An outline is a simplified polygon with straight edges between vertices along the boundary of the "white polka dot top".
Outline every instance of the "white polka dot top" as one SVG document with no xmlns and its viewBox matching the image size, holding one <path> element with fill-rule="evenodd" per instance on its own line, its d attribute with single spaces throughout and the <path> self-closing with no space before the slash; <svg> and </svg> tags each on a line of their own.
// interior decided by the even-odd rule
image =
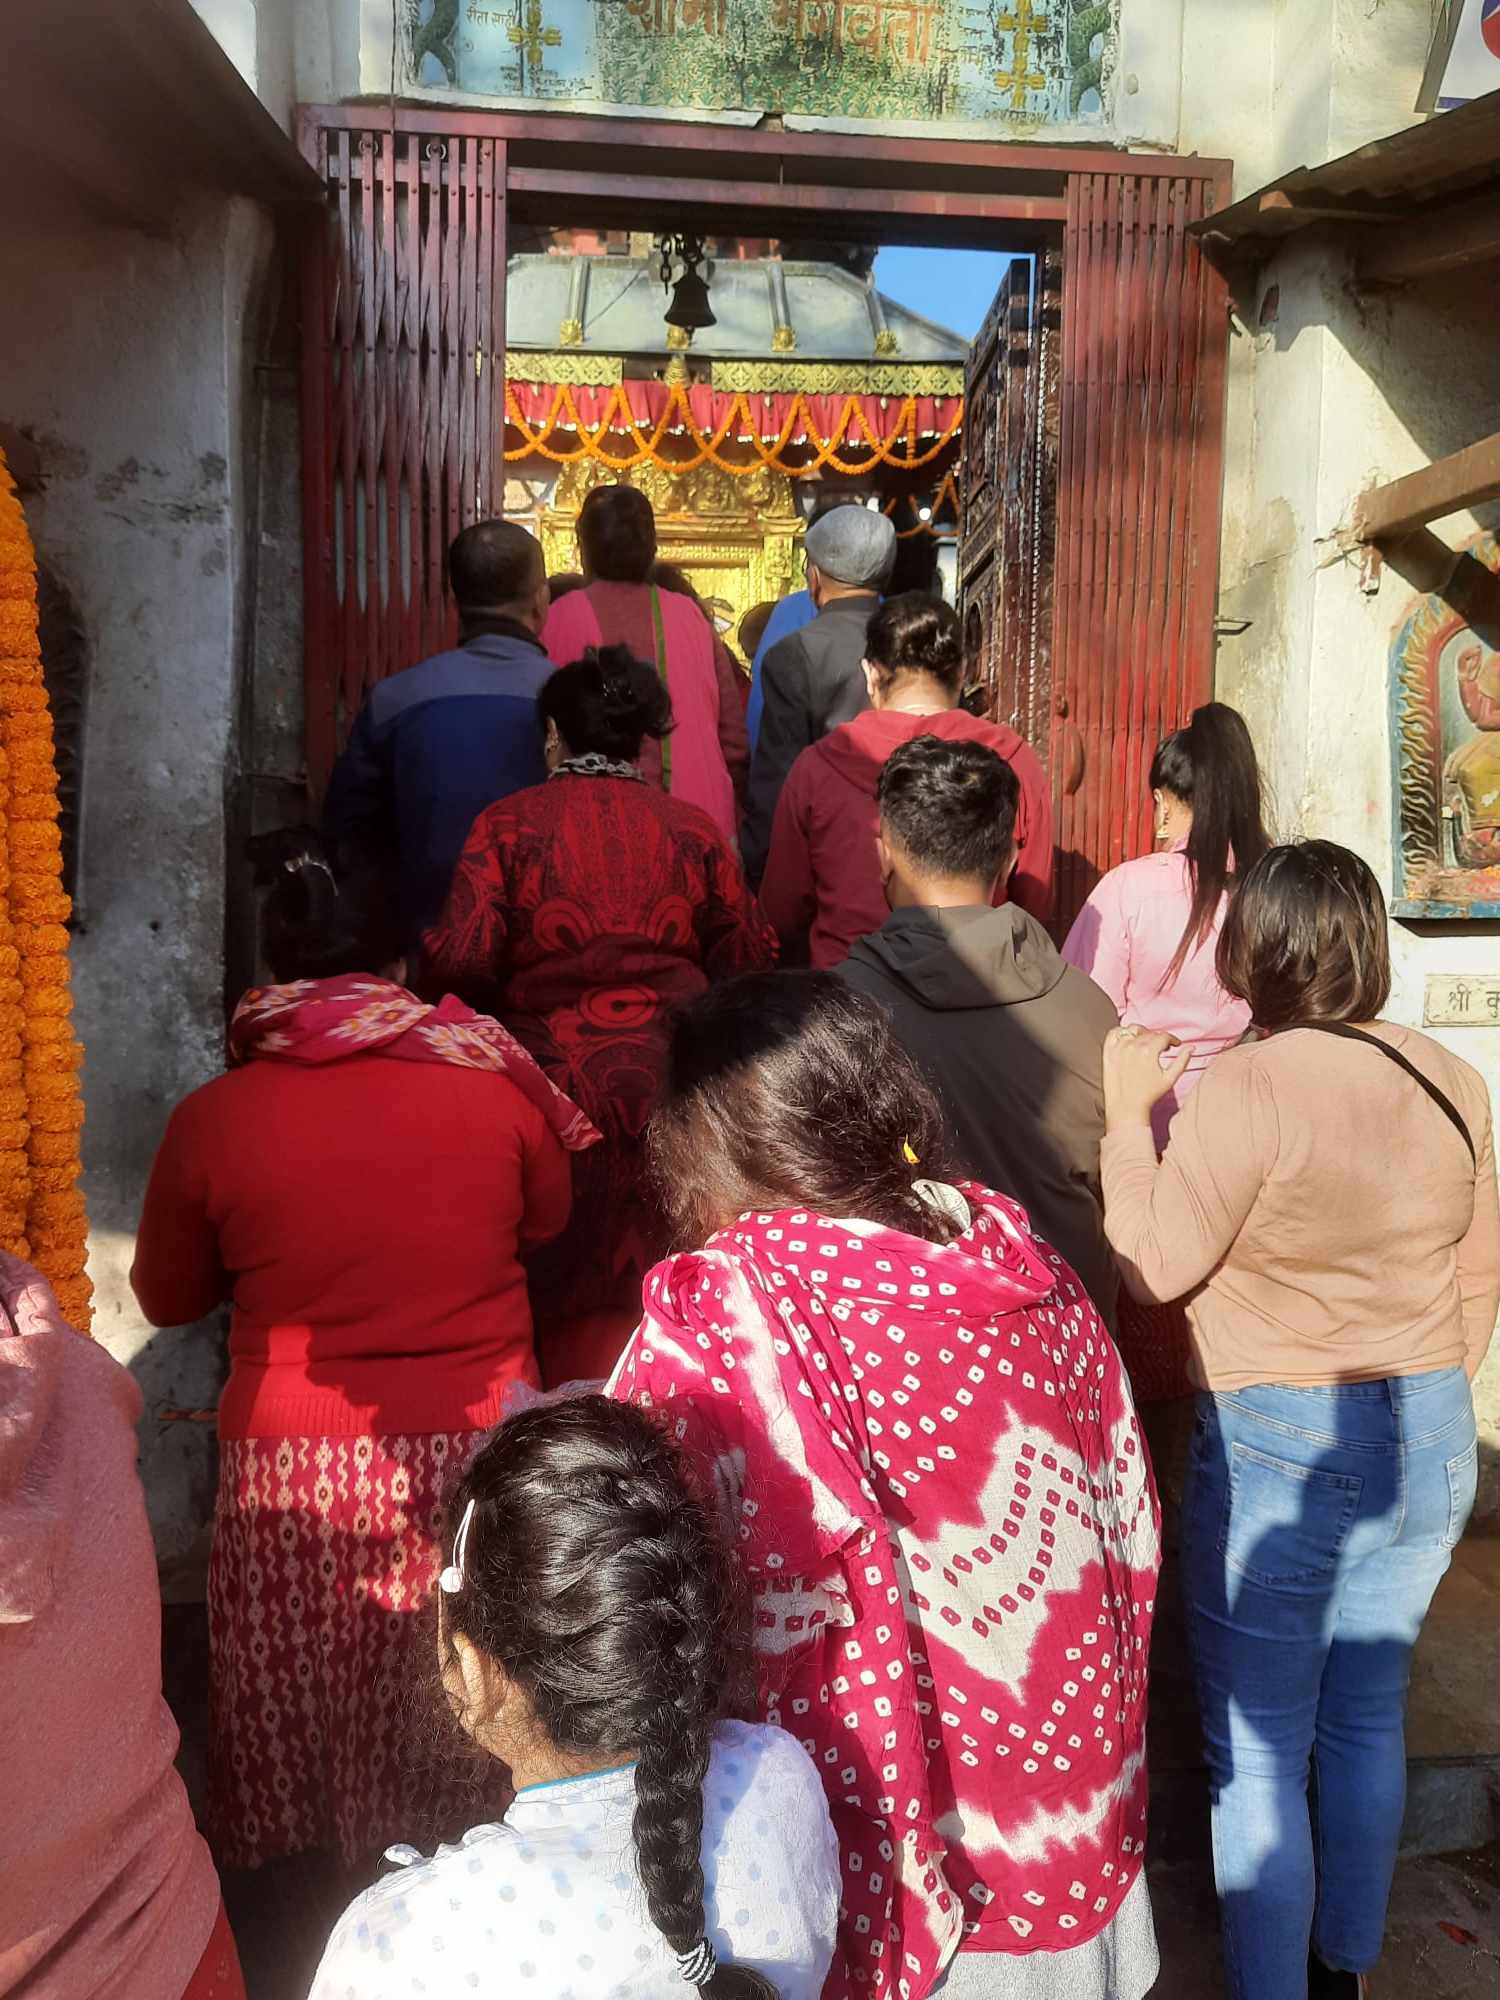
<svg viewBox="0 0 1500 2000">
<path fill-rule="evenodd" d="M 670 1949 L 650 1921 L 635 1866 L 631 1827 L 635 1804 L 634 1768 L 528 1788 L 517 1796 L 503 1825 L 476 1826 L 461 1841 L 382 1880 L 353 1903 L 336 1928 L 314 1982 L 311 2000 L 459 2000 L 470 1994 L 540 2000 L 690 2000 Z M 753 1966 L 772 1980 L 783 2000 L 817 2000 L 832 1957 L 840 1889 L 839 1857 L 821 1781 L 805 1750 L 779 1727 L 728 1722 L 717 1727 L 706 1784 L 703 1856 L 707 1933 L 719 1955 Z"/>
</svg>

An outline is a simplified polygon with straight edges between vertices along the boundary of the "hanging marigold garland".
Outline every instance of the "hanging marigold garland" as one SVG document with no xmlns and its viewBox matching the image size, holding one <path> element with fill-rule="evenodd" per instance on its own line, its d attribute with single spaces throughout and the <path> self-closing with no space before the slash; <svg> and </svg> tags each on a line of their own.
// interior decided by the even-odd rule
<svg viewBox="0 0 1500 2000">
<path fill-rule="evenodd" d="M 897 531 L 897 540 L 910 539 L 920 535 L 935 537 L 946 529 L 956 528 L 961 517 L 962 501 L 954 473 L 950 471 L 946 474 L 929 506 L 926 519 L 920 519 L 915 526 Z M 897 511 L 898 501 L 893 496 L 883 504 L 881 511 L 889 518 Z M 940 521 L 938 517 L 946 507 L 952 510 L 949 521 Z"/>
<path fill-rule="evenodd" d="M 822 467 L 854 476 L 882 463 L 904 470 L 915 470 L 938 459 L 962 428 L 962 403 L 951 425 L 924 451 L 919 445 L 916 397 L 904 398 L 892 437 L 884 441 L 871 429 L 857 396 L 848 396 L 828 437 L 818 438 L 806 396 L 792 397 L 780 434 L 769 442 L 757 436 L 755 415 L 746 394 L 736 394 L 713 432 L 702 431 L 693 420 L 686 390 L 673 385 L 661 417 L 648 433 L 635 420 L 622 385 L 614 388 L 598 421 L 585 425 L 568 384 L 560 384 L 546 418 L 534 429 L 523 418 L 510 385 L 506 391 L 507 422 L 522 442 L 504 451 L 507 461 L 536 455 L 560 464 L 591 457 L 617 473 L 651 462 L 674 472 L 690 471 L 707 462 L 729 473 L 745 473 L 751 466 L 722 458 L 721 450 L 728 439 L 749 448 L 758 462 L 774 469 L 794 469 L 803 475 Z M 661 448 L 668 436 L 692 442 L 694 456 L 664 457 Z M 793 468 L 785 467 L 784 454 L 795 439 L 800 454 L 804 438 L 813 455 Z M 559 430 L 576 435 L 576 444 L 564 451 L 542 442 Z M 612 435 L 629 440 L 633 448 L 615 453 L 603 441 Z M 838 455 L 845 443 L 865 454 L 853 460 Z"/>
<path fill-rule="evenodd" d="M 44 684 L 38 633 L 35 558 L 16 488 L 0 451 L 0 1246 L 35 1263 L 52 1284 L 66 1319 L 83 1331 L 90 1327 L 92 1287 L 86 1274 L 86 1218 L 80 1189 L 81 1049 L 72 1031 L 67 922 L 71 906 L 61 887 L 60 811 L 51 718 Z"/>
</svg>

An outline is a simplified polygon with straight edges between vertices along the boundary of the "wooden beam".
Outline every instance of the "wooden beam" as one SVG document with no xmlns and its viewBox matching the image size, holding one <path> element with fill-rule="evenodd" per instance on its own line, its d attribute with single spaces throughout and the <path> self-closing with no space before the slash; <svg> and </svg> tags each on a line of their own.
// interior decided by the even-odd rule
<svg viewBox="0 0 1500 2000">
<path fill-rule="evenodd" d="M 1336 196 L 1315 188 L 1304 195 L 1285 189 L 1271 189 L 1259 195 L 1258 212 L 1267 222 L 1291 229 L 1315 222 L 1352 223 L 1362 225 L 1405 220 L 1411 213 L 1409 204 Z"/>
<path fill-rule="evenodd" d="M 101 218 L 149 230 L 163 228 L 176 218 L 184 190 L 200 183 L 273 201 L 322 202 L 322 187 L 298 158 L 295 147 L 250 89 L 187 0 L 152 0 L 130 12 L 107 0 L 60 0 L 48 8 L 0 7 L 0 75 L 26 81 L 8 91 L 0 145 L 19 156 L 33 155 L 45 169 L 80 190 Z"/>
<path fill-rule="evenodd" d="M 913 138 L 884 138 L 864 133 L 778 130 L 762 124 L 738 126 L 710 117 L 665 120 L 541 112 L 455 111 L 442 104 L 397 103 L 393 113 L 385 101 L 369 101 L 302 107 L 323 128 L 445 134 L 507 140 L 513 148 L 542 144 L 706 155 L 721 163 L 727 152 L 774 174 L 781 162 L 813 161 L 823 181 L 838 170 L 849 185 L 885 181 L 890 167 L 931 169 L 940 176 L 960 171 L 978 174 L 988 185 L 1013 176 L 1022 189 L 1075 174 L 1125 173 L 1147 179 L 1208 180 L 1222 199 L 1232 183 L 1233 162 L 1213 157 L 1133 153 L 1103 147 Z"/>
<path fill-rule="evenodd" d="M 1357 276 L 1360 282 L 1379 284 L 1404 284 L 1428 279 L 1436 275 L 1500 259 L 1500 190 L 1498 186 L 1464 202 L 1453 204 L 1374 236 L 1358 257 Z"/>
<path fill-rule="evenodd" d="M 58 99 L 42 89 L 9 92 L 0 139 L 0 170 L 9 189 L 20 192 L 21 213 L 29 206 L 26 191 L 34 187 L 65 191 L 68 199 L 105 224 L 165 235 L 180 199 L 181 187 L 159 163 L 126 146 L 104 120 L 61 115 Z"/>
<path fill-rule="evenodd" d="M 852 210 L 881 217 L 1062 225 L 1067 208 L 1064 199 L 1038 195 L 994 195 L 881 189 L 861 190 L 857 198 L 850 189 L 751 181 L 691 181 L 663 176 L 621 176 L 513 166 L 507 176 L 508 195 L 538 203 L 587 203 L 602 214 L 614 203 L 639 210 L 643 203 L 654 212 L 679 209 L 699 211 L 707 207 L 739 213 L 753 211 L 764 220 L 766 212 L 784 221 L 789 214 L 848 217 Z"/>
<path fill-rule="evenodd" d="M 1500 432 L 1404 477 L 1365 492 L 1355 507 L 1354 534 L 1360 542 L 1383 542 L 1401 537 L 1438 519 L 1500 496 Z"/>
</svg>

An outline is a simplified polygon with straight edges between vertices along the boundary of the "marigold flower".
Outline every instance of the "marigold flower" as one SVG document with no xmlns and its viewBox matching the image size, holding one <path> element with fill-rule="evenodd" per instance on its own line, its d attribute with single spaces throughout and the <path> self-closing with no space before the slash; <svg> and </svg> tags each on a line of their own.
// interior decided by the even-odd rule
<svg viewBox="0 0 1500 2000">
<path fill-rule="evenodd" d="M 79 1081 L 81 1050 L 71 1031 L 66 926 L 71 906 L 61 887 L 60 815 L 52 724 L 38 643 L 35 558 L 22 509 L 0 451 L 0 1246 L 38 1263 L 70 1324 L 88 1331 L 92 1288 L 86 1273 L 86 1218 L 81 1193 L 78 1133 L 84 1117 Z"/>
</svg>

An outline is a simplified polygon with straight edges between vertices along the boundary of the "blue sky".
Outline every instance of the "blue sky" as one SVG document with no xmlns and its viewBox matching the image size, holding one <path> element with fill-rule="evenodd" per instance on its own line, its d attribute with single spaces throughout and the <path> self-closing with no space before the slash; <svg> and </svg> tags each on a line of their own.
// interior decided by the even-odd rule
<svg viewBox="0 0 1500 2000">
<path fill-rule="evenodd" d="M 876 264 L 876 281 L 881 293 L 970 339 L 978 332 L 1001 281 L 1009 258 L 1003 253 L 898 247 L 881 249 Z"/>
</svg>

